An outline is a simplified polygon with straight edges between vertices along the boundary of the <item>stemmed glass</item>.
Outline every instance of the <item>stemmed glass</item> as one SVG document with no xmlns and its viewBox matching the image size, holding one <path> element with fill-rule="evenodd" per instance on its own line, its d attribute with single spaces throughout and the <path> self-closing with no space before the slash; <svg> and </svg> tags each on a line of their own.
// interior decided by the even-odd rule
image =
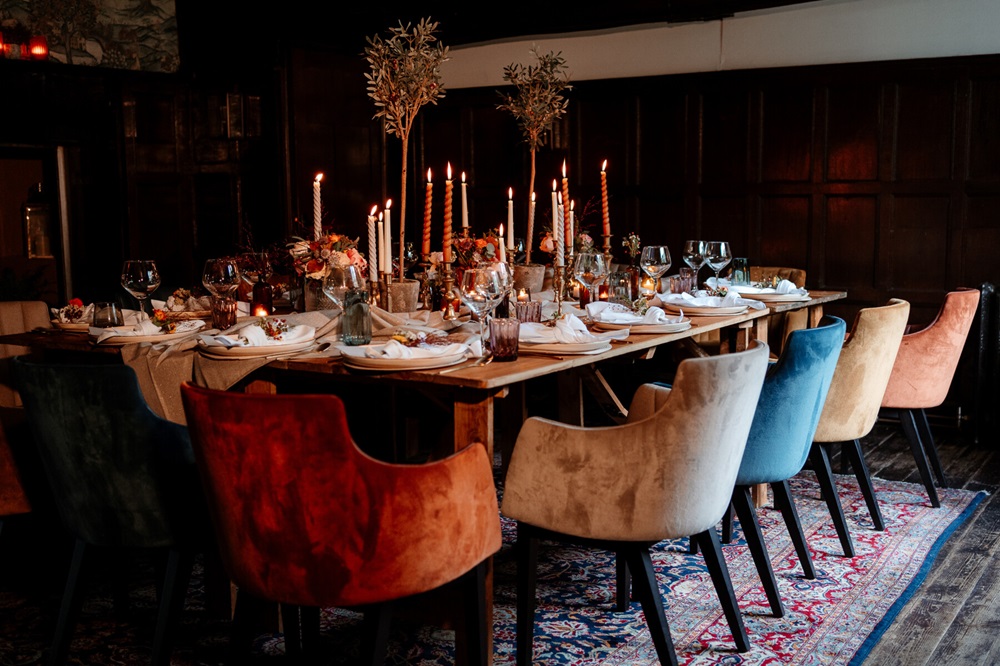
<svg viewBox="0 0 1000 666">
<path fill-rule="evenodd" d="M 346 266 L 339 266 L 331 267 L 329 274 L 323 279 L 323 290 L 327 297 L 343 310 L 344 306 L 344 297 L 348 290 L 367 290 L 366 279 L 362 272 L 357 266 L 351 264 Z"/>
<path fill-rule="evenodd" d="M 578 281 L 590 292 L 592 301 L 597 301 L 597 287 L 610 274 L 603 254 L 593 253 L 579 253 L 574 260 L 573 272 Z"/>
<path fill-rule="evenodd" d="M 259 280 L 265 280 L 270 276 L 271 270 L 268 252 L 246 252 L 239 255 L 237 263 L 240 275 L 244 282 L 252 288 Z"/>
<path fill-rule="evenodd" d="M 694 270 L 694 283 L 693 288 L 697 289 L 698 283 L 698 273 L 705 264 L 706 260 L 706 242 L 701 240 L 689 240 L 685 242 L 683 254 L 683 259 L 688 266 Z"/>
<path fill-rule="evenodd" d="M 705 256 L 706 262 L 715 273 L 715 288 L 719 289 L 719 277 L 720 271 L 730 263 L 732 256 L 728 242 L 720 241 L 712 241 L 707 243 Z"/>
<path fill-rule="evenodd" d="M 663 245 L 658 246 L 647 246 L 643 247 L 640 259 L 640 265 L 647 275 L 653 279 L 654 283 L 664 274 L 668 271 L 672 263 L 668 247 Z"/>
<path fill-rule="evenodd" d="M 477 264 L 477 268 L 491 271 L 495 273 L 500 285 L 502 292 L 497 301 L 490 310 L 488 314 L 492 314 L 499 304 L 506 298 L 513 287 L 513 276 L 511 268 L 507 263 L 501 262 L 481 262 Z"/>
<path fill-rule="evenodd" d="M 479 322 L 480 340 L 484 357 L 487 353 L 486 348 L 484 321 L 486 314 L 492 310 L 502 297 L 503 291 L 497 271 L 478 268 L 470 268 L 463 272 L 460 288 L 463 303 L 476 315 Z"/>
<path fill-rule="evenodd" d="M 213 325 L 217 328 L 223 330 L 232 326 L 236 323 L 236 302 L 234 296 L 242 280 L 237 260 L 231 257 L 225 257 L 207 260 L 203 270 L 202 283 L 212 296 Z"/>
<path fill-rule="evenodd" d="M 139 316 L 141 321 L 145 316 L 144 303 L 149 297 L 160 285 L 160 277 L 154 260 L 126 260 L 123 266 L 121 280 L 122 287 L 139 301 Z"/>
</svg>

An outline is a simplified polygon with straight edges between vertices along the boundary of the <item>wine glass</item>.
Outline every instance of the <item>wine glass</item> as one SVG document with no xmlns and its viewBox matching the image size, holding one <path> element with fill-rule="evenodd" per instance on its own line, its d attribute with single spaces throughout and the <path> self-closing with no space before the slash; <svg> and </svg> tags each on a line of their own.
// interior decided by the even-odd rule
<svg viewBox="0 0 1000 666">
<path fill-rule="evenodd" d="M 203 269 L 202 282 L 211 295 L 212 306 L 213 326 L 221 330 L 225 330 L 235 325 L 237 309 L 235 294 L 239 287 L 242 279 L 240 273 L 237 260 L 231 257 L 226 257 L 207 260 Z"/>
<path fill-rule="evenodd" d="M 262 279 L 266 279 L 270 276 L 271 270 L 268 252 L 244 252 L 238 256 L 237 263 L 241 278 L 245 283 L 251 287 Z"/>
<path fill-rule="evenodd" d="M 706 262 L 715 273 L 715 288 L 718 289 L 720 285 L 719 280 L 719 275 L 721 270 L 731 262 L 732 256 L 728 242 L 720 241 L 712 241 L 707 243 L 705 256 Z"/>
<path fill-rule="evenodd" d="M 670 268 L 672 262 L 668 247 L 663 245 L 658 246 L 647 246 L 643 247 L 640 259 L 640 265 L 645 272 L 653 279 L 654 283 Z"/>
<path fill-rule="evenodd" d="M 484 357 L 486 354 L 486 347 L 484 321 L 486 315 L 499 301 L 502 296 L 503 290 L 497 272 L 489 269 L 471 268 L 463 272 L 460 289 L 462 301 L 476 315 L 479 322 L 480 340 Z"/>
<path fill-rule="evenodd" d="M 603 254 L 595 253 L 581 253 L 575 256 L 573 271 L 576 278 L 591 293 L 591 300 L 597 300 L 597 286 L 610 274 Z"/>
<path fill-rule="evenodd" d="M 694 270 L 694 284 L 693 288 L 697 288 L 698 280 L 697 281 L 698 273 L 705 263 L 706 242 L 701 240 L 687 240 L 685 244 L 683 252 L 683 259 L 688 266 Z"/>
<path fill-rule="evenodd" d="M 359 267 L 350 264 L 345 266 L 333 266 L 323 281 L 323 290 L 327 297 L 343 310 L 344 306 L 344 297 L 348 290 L 363 290 L 367 288 L 365 278 Z"/>
<path fill-rule="evenodd" d="M 160 277 L 154 260 L 126 260 L 123 266 L 121 280 L 122 287 L 139 301 L 139 317 L 141 321 L 145 316 L 144 303 L 149 297 L 160 285 Z"/>
<path fill-rule="evenodd" d="M 494 272 L 502 290 L 500 296 L 490 309 L 489 314 L 491 314 L 502 301 L 506 298 L 513 287 L 513 275 L 512 270 L 508 264 L 503 262 L 478 262 L 477 268 Z"/>
</svg>

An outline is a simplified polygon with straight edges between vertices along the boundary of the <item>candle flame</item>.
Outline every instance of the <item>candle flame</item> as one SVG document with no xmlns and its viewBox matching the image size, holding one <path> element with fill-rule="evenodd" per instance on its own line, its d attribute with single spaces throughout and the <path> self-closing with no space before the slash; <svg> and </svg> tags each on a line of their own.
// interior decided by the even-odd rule
<svg viewBox="0 0 1000 666">
<path fill-rule="evenodd" d="M 452 168 L 449 162 L 448 161 L 446 170 L 447 174 L 447 180 L 452 180 Z"/>
<path fill-rule="evenodd" d="M 536 196 L 535 192 L 532 192 L 530 198 L 531 201 L 534 202 L 536 198 Z"/>
<path fill-rule="evenodd" d="M 504 227 L 502 223 L 499 226 L 499 235 L 502 239 L 504 236 Z"/>
<path fill-rule="evenodd" d="M 427 175 L 427 182 L 430 183 L 432 182 L 432 173 L 431 168 L 428 168 Z"/>
<path fill-rule="evenodd" d="M 553 181 L 553 187 L 552 185 L 553 192 L 557 191 L 557 181 L 555 178 Z"/>
<path fill-rule="evenodd" d="M 461 182 L 464 183 L 466 182 L 466 173 L 463 171 L 461 174 Z"/>
<path fill-rule="evenodd" d="M 571 200 L 570 203 L 570 210 L 573 211 L 575 207 L 575 200 Z"/>
<path fill-rule="evenodd" d="M 509 200 L 512 200 L 513 195 L 513 191 L 512 188 L 509 188 L 508 197 L 509 195 Z"/>
<path fill-rule="evenodd" d="M 383 220 L 383 212 L 379 212 L 378 214 L 378 218 L 379 222 L 382 222 Z"/>
<path fill-rule="evenodd" d="M 370 214 L 370 216 L 374 217 L 378 209 L 378 205 L 376 203 L 372 208 Z"/>
<path fill-rule="evenodd" d="M 562 174 L 563 178 L 567 178 L 567 164 L 565 159 L 562 166 Z"/>
<path fill-rule="evenodd" d="M 603 164 L 602 165 L 601 172 L 606 171 L 607 165 L 607 160 L 604 160 Z"/>
<path fill-rule="evenodd" d="M 265 317 L 270 314 L 267 308 L 263 306 L 257 306 L 254 311 L 255 316 Z"/>
<path fill-rule="evenodd" d="M 319 182 L 323 180 L 324 174 L 320 172 L 316 174 L 315 178 L 315 182 Z"/>
<path fill-rule="evenodd" d="M 385 208 L 387 210 L 391 207 L 392 203 L 392 201 L 393 200 L 389 199 L 386 201 Z"/>
</svg>

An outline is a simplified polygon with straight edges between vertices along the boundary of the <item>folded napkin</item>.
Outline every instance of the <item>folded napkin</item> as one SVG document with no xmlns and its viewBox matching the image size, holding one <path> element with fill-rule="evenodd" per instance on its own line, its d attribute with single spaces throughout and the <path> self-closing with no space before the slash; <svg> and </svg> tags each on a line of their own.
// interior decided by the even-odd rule
<svg viewBox="0 0 1000 666">
<path fill-rule="evenodd" d="M 732 285 L 729 290 L 735 291 L 742 295 L 751 296 L 755 294 L 799 295 L 804 296 L 808 295 L 808 290 L 804 288 L 797 288 L 793 282 L 783 279 L 774 287 L 760 288 L 747 285 Z"/>
<path fill-rule="evenodd" d="M 713 307 L 717 308 L 747 306 L 753 309 L 763 309 L 767 306 L 760 301 L 742 298 L 737 293 L 729 293 L 726 297 L 709 296 L 706 291 L 700 290 L 691 294 L 686 292 L 678 294 L 668 293 L 657 294 L 650 302 L 651 307 L 664 304 L 683 309 L 685 307 Z"/>
<path fill-rule="evenodd" d="M 278 336 L 269 336 L 265 330 L 254 322 L 228 334 L 204 334 L 200 336 L 200 341 L 204 346 L 229 348 L 236 347 L 259 347 L 285 345 L 289 345 L 313 340 L 316 335 L 316 328 L 308 325 L 292 325 Z"/>
<path fill-rule="evenodd" d="M 628 329 L 603 332 L 595 334 L 590 332 L 582 321 L 576 315 L 568 315 L 556 320 L 554 326 L 532 322 L 521 323 L 519 333 L 519 341 L 523 343 L 536 344 L 583 343 L 614 339 L 624 339 L 628 337 Z"/>
<path fill-rule="evenodd" d="M 403 329 L 431 333 L 451 330 L 458 326 L 460 322 L 443 319 L 443 312 L 422 310 L 414 312 L 391 313 L 376 306 L 371 308 L 373 337 L 391 336 L 396 330 Z"/>
<path fill-rule="evenodd" d="M 94 304 L 91 303 L 84 306 L 67 305 L 62 308 L 50 308 L 52 318 L 60 323 L 88 323 L 93 321 Z"/>
<path fill-rule="evenodd" d="M 389 339 L 385 344 L 375 344 L 358 347 L 342 347 L 342 352 L 348 355 L 361 356 L 374 359 L 411 359 L 428 358 L 449 356 L 468 353 L 470 347 L 469 343 L 454 343 L 446 345 L 436 345 L 420 344 L 416 346 L 407 346 L 396 340 Z"/>
<path fill-rule="evenodd" d="M 206 311 L 211 309 L 211 300 L 209 296 L 202 296 L 200 297 L 190 296 L 184 300 L 171 294 L 166 301 L 162 301 L 151 299 L 151 303 L 155 309 L 161 309 L 168 312 L 179 312 Z"/>
<path fill-rule="evenodd" d="M 167 333 L 159 326 L 148 319 L 146 319 L 136 324 L 105 328 L 89 328 L 90 334 L 97 337 L 97 342 L 100 343 L 110 338 L 119 337 L 163 336 L 164 342 L 175 339 L 179 336 L 187 333 L 192 333 L 202 328 L 206 323 L 201 320 L 192 320 L 177 323 L 172 333 Z"/>
<path fill-rule="evenodd" d="M 683 316 L 668 316 L 660 307 L 655 306 L 649 307 L 644 315 L 639 315 L 627 307 L 620 304 L 600 301 L 587 304 L 587 311 L 593 321 L 606 323 L 636 325 L 661 325 L 679 323 L 683 320 Z"/>
</svg>

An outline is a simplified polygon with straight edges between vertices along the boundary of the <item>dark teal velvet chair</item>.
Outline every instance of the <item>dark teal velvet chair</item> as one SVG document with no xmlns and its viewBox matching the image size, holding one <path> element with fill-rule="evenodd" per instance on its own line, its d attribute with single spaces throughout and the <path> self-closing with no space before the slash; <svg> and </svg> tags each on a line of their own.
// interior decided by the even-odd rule
<svg viewBox="0 0 1000 666">
<path fill-rule="evenodd" d="M 733 493 L 732 502 L 738 516 L 774 615 L 782 618 L 784 612 L 773 570 L 758 522 L 750 487 L 768 483 L 773 491 L 775 508 L 780 510 L 794 545 L 806 578 L 815 579 L 815 573 L 787 480 L 800 472 L 809 457 L 813 438 L 831 383 L 846 331 L 844 319 L 827 316 L 816 328 L 793 331 L 787 339 L 781 355 L 770 367 L 762 389 Z"/>
<path fill-rule="evenodd" d="M 20 356 L 13 361 L 14 375 L 62 525 L 76 540 L 48 661 L 52 664 L 64 664 L 82 600 L 80 586 L 89 552 L 99 549 L 161 549 L 166 557 L 151 663 L 168 664 L 172 630 L 184 600 L 196 547 L 207 539 L 207 519 L 187 428 L 159 417 L 150 410 L 141 393 L 134 370 L 122 364 L 78 365 L 36 363 Z"/>
</svg>

